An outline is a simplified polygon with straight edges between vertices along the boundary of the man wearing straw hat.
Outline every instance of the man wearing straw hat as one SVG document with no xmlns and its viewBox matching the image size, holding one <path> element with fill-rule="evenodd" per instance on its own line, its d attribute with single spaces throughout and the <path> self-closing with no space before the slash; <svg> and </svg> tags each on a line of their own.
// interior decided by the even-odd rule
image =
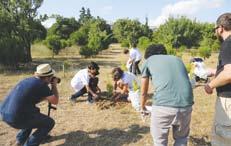
<svg viewBox="0 0 231 146">
<path fill-rule="evenodd" d="M 54 120 L 48 116 L 40 113 L 40 109 L 35 105 L 44 100 L 46 100 L 52 104 L 58 104 L 59 98 L 57 87 L 56 87 L 58 80 L 57 78 L 54 78 L 55 71 L 51 67 L 49 64 L 42 64 L 37 66 L 37 68 L 34 77 L 30 77 L 23 80 L 18 83 L 10 92 L 6 97 L 2 104 L 0 109 L 2 120 L 12 127 L 20 130 L 16 137 L 16 145 L 33 146 L 38 146 L 41 142 L 43 140 L 47 138 L 48 134 L 54 126 L 55 124 Z M 33 128 L 37 129 L 32 135 L 31 132 Z M 49 88 L 48 84 L 51 84 L 51 89 Z"/>
</svg>

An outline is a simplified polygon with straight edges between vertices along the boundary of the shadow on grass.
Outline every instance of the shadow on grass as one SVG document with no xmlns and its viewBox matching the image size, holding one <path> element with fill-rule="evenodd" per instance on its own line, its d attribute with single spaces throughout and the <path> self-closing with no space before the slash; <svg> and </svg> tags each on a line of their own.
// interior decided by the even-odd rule
<svg viewBox="0 0 231 146">
<path fill-rule="evenodd" d="M 190 141 L 194 144 L 192 145 L 199 146 L 211 146 L 211 144 L 208 140 L 208 136 L 204 136 L 199 138 L 197 137 L 190 136 Z"/>
<path fill-rule="evenodd" d="M 138 125 L 130 125 L 126 130 L 122 130 L 117 128 L 111 129 L 105 129 L 88 132 L 80 131 L 76 131 L 61 135 L 52 137 L 48 142 L 57 141 L 55 140 L 65 139 L 65 143 L 58 145 L 61 146 L 121 146 L 125 144 L 135 143 L 143 137 L 142 134 L 149 132 L 149 127 L 143 126 L 145 127 L 141 127 Z"/>
</svg>

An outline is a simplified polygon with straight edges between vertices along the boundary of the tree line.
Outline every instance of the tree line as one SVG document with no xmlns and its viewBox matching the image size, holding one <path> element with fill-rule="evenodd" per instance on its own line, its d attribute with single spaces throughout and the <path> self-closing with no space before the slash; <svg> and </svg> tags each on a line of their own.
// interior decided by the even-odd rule
<svg viewBox="0 0 231 146">
<path fill-rule="evenodd" d="M 108 24 L 103 18 L 95 17 L 91 14 L 90 9 L 82 7 L 79 13 L 79 19 L 72 18 L 68 18 L 58 15 L 53 15 L 49 17 L 46 15 L 42 16 L 38 16 L 37 11 L 39 7 L 41 7 L 43 0 L 30 0 L 24 1 L 10 0 L 12 1 L 2 0 L 0 3 L 0 29 L 1 27 L 0 36 L 0 64 L 7 65 L 17 65 L 17 63 L 22 62 L 26 63 L 32 61 L 31 52 L 31 45 L 36 41 L 42 41 L 48 48 L 52 50 L 53 55 L 57 55 L 61 49 L 64 49 L 69 46 L 76 45 L 80 46 L 79 54 L 83 56 L 88 57 L 96 55 L 101 51 L 108 48 L 111 43 L 120 43 L 124 47 L 129 47 L 133 44 L 137 44 L 140 49 L 144 50 L 149 45 L 155 43 L 161 43 L 165 45 L 169 54 L 177 55 L 177 52 L 181 52 L 185 50 L 197 50 L 204 58 L 209 57 L 212 51 L 216 51 L 219 47 L 219 42 L 214 35 L 214 24 L 210 23 L 201 23 L 183 16 L 177 17 L 170 17 L 165 23 L 154 29 L 150 29 L 148 25 L 148 18 L 146 18 L 145 24 L 143 24 L 137 20 L 133 20 L 128 18 L 120 19 L 116 20 L 113 24 Z M 44 28 L 41 22 L 49 18 L 55 18 L 56 22 L 48 29 Z"/>
</svg>

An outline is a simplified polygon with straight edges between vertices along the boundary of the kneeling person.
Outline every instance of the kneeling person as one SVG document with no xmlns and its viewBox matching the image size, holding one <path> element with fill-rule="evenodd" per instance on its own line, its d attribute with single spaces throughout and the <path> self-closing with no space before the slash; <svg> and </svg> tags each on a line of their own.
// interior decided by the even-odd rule
<svg viewBox="0 0 231 146">
<path fill-rule="evenodd" d="M 58 104 L 59 98 L 58 91 L 56 86 L 59 79 L 52 79 L 54 75 L 55 71 L 51 68 L 49 64 L 42 64 L 38 66 L 34 77 L 27 78 L 21 81 L 16 85 L 5 99 L 1 106 L 0 110 L 3 121 L 12 127 L 17 129 L 21 129 L 17 135 L 16 140 L 17 138 L 17 145 L 34 146 L 38 146 L 42 140 L 46 139 L 47 135 L 51 131 L 55 124 L 54 120 L 48 116 L 40 113 L 40 109 L 35 105 L 43 100 L 47 100 L 52 104 Z M 31 135 L 30 135 L 33 128 L 38 129 Z M 51 84 L 51 89 L 49 88 L 48 84 Z"/>
<path fill-rule="evenodd" d="M 136 110 L 140 110 L 139 93 L 139 84 L 138 80 L 134 74 L 129 72 L 124 72 L 121 68 L 117 67 L 115 68 L 114 68 L 112 72 L 114 83 L 114 93 L 113 98 L 117 101 L 120 99 L 124 99 L 128 101 L 131 101 L 132 105 Z M 120 90 L 117 90 L 118 86 Z"/>
<path fill-rule="evenodd" d="M 73 102 L 75 102 L 77 98 L 81 96 L 86 93 L 88 93 L 88 102 L 92 103 L 92 102 L 98 98 L 101 91 L 99 87 L 98 86 L 98 77 L 96 77 L 99 73 L 99 67 L 95 62 L 91 62 L 88 68 L 80 70 L 80 71 L 76 73 L 76 74 L 71 81 L 71 85 L 72 87 L 76 92 L 75 94 L 71 95 L 70 100 Z"/>
</svg>

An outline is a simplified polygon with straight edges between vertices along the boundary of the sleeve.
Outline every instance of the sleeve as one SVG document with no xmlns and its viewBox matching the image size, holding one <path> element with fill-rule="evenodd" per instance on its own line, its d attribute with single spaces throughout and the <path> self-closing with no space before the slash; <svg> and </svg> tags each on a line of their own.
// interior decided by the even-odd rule
<svg viewBox="0 0 231 146">
<path fill-rule="evenodd" d="M 38 96 L 42 98 L 47 97 L 53 95 L 53 94 L 51 90 L 48 86 L 49 85 L 45 85 L 45 84 L 41 86 L 38 92 Z"/>
<path fill-rule="evenodd" d="M 221 55 L 222 65 L 231 64 L 231 41 L 229 41 L 229 43 L 228 41 L 226 45 L 225 43 L 224 50 L 226 51 L 222 51 Z"/>
<path fill-rule="evenodd" d="M 143 64 L 141 72 L 141 76 L 143 77 L 147 77 L 151 76 L 150 73 L 147 63 L 148 65 L 148 62 L 146 60 Z"/>
</svg>

